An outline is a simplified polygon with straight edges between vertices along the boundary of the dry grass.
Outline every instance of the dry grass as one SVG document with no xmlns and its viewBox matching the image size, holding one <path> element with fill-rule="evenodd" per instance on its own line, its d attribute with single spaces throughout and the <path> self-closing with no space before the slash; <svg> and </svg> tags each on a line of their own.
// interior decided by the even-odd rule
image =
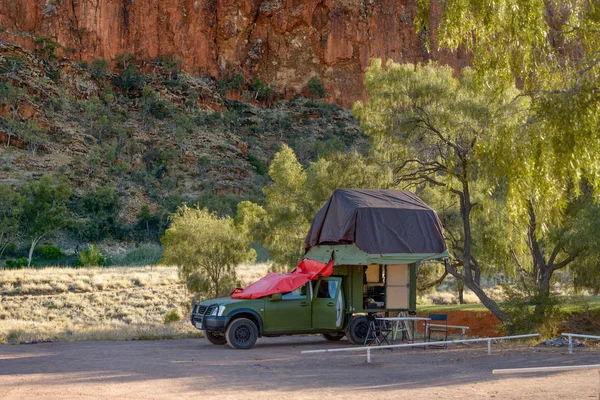
<svg viewBox="0 0 600 400">
<path fill-rule="evenodd" d="M 18 343 L 32 341 L 119 340 L 154 339 L 181 337 L 200 337 L 200 332 L 191 326 L 188 320 L 192 297 L 179 282 L 176 267 L 155 266 L 151 267 L 123 267 L 80 269 L 58 268 L 10 270 L 0 271 L 0 343 Z M 265 275 L 268 265 L 244 265 L 239 267 L 238 274 L 244 285 Z M 165 318 L 172 321 L 175 314 L 182 320 L 165 323 Z"/>
</svg>

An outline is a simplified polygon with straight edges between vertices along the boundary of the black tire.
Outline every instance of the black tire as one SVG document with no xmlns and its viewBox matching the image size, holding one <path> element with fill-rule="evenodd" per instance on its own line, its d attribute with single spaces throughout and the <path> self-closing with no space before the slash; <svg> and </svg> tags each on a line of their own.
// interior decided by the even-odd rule
<svg viewBox="0 0 600 400">
<path fill-rule="evenodd" d="M 352 344 L 359 345 L 364 345 L 367 336 L 369 325 L 367 318 L 363 315 L 359 315 L 352 318 L 347 329 L 346 335 L 348 339 Z"/>
<path fill-rule="evenodd" d="M 231 322 L 227 328 L 225 335 L 228 344 L 232 347 L 238 349 L 249 349 L 254 345 L 258 337 L 258 330 L 254 322 L 246 318 L 240 318 Z"/>
<path fill-rule="evenodd" d="M 208 340 L 211 343 L 215 345 L 223 345 L 227 343 L 227 341 L 224 334 L 222 333 L 214 333 L 209 331 L 205 331 L 205 336 Z"/>
<path fill-rule="evenodd" d="M 341 332 L 337 332 L 335 333 L 326 333 L 321 335 L 327 340 L 330 341 L 338 341 L 342 339 L 345 335 L 345 333 Z"/>
</svg>

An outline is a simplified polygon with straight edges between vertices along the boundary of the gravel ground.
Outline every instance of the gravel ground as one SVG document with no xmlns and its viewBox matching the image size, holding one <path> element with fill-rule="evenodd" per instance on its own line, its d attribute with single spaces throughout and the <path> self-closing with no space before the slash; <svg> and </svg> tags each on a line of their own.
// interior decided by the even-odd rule
<svg viewBox="0 0 600 400">
<path fill-rule="evenodd" d="M 304 399 L 321 398 L 336 399 L 425 398 L 488 399 L 598 399 L 599 377 L 597 370 L 553 373 L 534 373 L 519 375 L 492 375 L 492 369 L 528 367 L 594 364 L 600 363 L 599 349 L 576 348 L 574 355 L 569 355 L 566 348 L 543 348 L 493 344 L 493 356 L 488 356 L 486 345 L 452 345 L 447 349 L 401 349 L 372 351 L 372 364 L 367 364 L 365 352 L 348 352 L 301 355 L 302 350 L 348 347 L 348 341 L 326 342 L 317 335 L 260 339 L 251 350 L 235 350 L 228 347 L 211 345 L 204 339 L 153 341 L 46 343 L 31 345 L 0 345 L 0 399 L 81 399 L 88 398 L 111 399 L 218 399 Z"/>
</svg>

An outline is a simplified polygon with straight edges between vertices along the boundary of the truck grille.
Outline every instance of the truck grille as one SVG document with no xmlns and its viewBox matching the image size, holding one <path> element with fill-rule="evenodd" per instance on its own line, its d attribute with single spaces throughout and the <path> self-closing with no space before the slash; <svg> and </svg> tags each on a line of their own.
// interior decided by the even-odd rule
<svg viewBox="0 0 600 400">
<path fill-rule="evenodd" d="M 197 310 L 196 313 L 202 315 L 204 315 L 206 311 L 207 307 L 202 305 L 199 305 Z"/>
</svg>

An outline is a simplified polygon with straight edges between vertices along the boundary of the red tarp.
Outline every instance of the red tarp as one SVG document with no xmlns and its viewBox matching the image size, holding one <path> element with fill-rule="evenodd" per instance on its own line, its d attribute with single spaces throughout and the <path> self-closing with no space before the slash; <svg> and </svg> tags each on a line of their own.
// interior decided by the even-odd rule
<svg viewBox="0 0 600 400">
<path fill-rule="evenodd" d="M 309 281 L 316 280 L 321 276 L 330 276 L 333 272 L 333 260 L 326 264 L 313 260 L 305 259 L 299 263 L 293 272 L 286 274 L 271 273 L 243 289 L 236 289 L 231 295 L 232 298 L 239 299 L 255 299 L 273 294 L 290 292 L 299 288 Z"/>
</svg>

